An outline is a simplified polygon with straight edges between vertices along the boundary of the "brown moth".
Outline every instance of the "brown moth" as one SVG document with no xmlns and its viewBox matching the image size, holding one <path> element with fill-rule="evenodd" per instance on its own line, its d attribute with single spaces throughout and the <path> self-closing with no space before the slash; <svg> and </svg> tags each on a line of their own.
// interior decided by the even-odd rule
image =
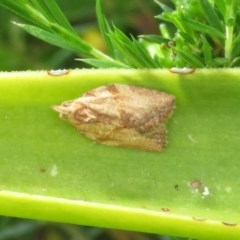
<svg viewBox="0 0 240 240">
<path fill-rule="evenodd" d="M 88 137 L 102 144 L 135 148 L 151 151 L 162 151 L 167 143 L 167 133 L 165 124 L 171 115 L 175 107 L 175 97 L 170 94 L 140 87 L 132 86 L 121 84 L 111 84 L 113 85 L 102 86 L 85 93 L 83 96 L 73 100 L 63 102 L 60 106 L 54 106 L 53 109 L 60 113 L 60 118 L 68 120 L 79 131 Z"/>
</svg>

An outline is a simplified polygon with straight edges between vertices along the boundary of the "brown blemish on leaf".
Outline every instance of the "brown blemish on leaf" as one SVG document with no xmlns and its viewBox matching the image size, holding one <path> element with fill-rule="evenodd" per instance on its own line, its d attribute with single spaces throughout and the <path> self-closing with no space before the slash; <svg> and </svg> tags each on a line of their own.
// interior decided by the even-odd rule
<svg viewBox="0 0 240 240">
<path fill-rule="evenodd" d="M 170 47 L 173 47 L 177 44 L 173 41 L 170 41 L 166 44 Z"/>
<path fill-rule="evenodd" d="M 82 133 L 91 139 L 103 144 L 117 146 L 136 148 L 143 150 L 154 151 L 162 151 L 167 144 L 167 131 L 164 125 L 172 114 L 175 107 L 175 97 L 167 93 L 140 87 L 117 84 L 113 84 L 108 86 L 102 86 L 85 93 L 83 96 L 71 101 L 65 101 L 59 106 L 54 106 L 53 109 L 60 113 L 60 118 L 66 119 Z"/>
<path fill-rule="evenodd" d="M 165 212 L 170 212 L 170 209 L 166 207 L 160 209 Z"/>
<path fill-rule="evenodd" d="M 227 226 L 237 226 L 237 224 L 232 222 L 227 222 L 223 221 L 222 223 Z"/>
<path fill-rule="evenodd" d="M 181 68 L 173 67 L 168 70 L 171 70 L 169 71 L 173 73 L 184 74 L 189 74 L 194 72 L 196 70 L 193 68 L 185 68 L 187 67 Z"/>
<path fill-rule="evenodd" d="M 114 197 L 110 197 L 111 202 L 112 201 L 116 201 L 116 198 Z"/>
<path fill-rule="evenodd" d="M 40 172 L 43 173 L 47 172 L 46 171 L 46 169 L 44 168 L 40 168 Z"/>
<path fill-rule="evenodd" d="M 190 184 L 191 188 L 195 190 L 199 190 L 200 189 L 202 185 L 200 181 L 197 179 L 193 180 L 192 180 Z"/>
<path fill-rule="evenodd" d="M 51 70 L 47 71 L 48 75 L 54 76 L 58 76 L 67 75 L 70 71 L 71 70 L 63 69 L 60 69 L 56 70 Z"/>
</svg>

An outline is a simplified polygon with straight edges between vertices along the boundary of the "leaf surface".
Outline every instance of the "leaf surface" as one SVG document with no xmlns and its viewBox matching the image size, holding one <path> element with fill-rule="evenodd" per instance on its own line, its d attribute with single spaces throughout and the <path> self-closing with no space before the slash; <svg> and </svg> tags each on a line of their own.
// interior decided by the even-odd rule
<svg viewBox="0 0 240 240">
<path fill-rule="evenodd" d="M 60 76 L 49 75 L 47 71 L 0 73 L 0 136 L 0 162 L 1 166 L 0 179 L 0 214 L 4 215 L 122 229 L 191 237 L 203 239 L 211 238 L 220 239 L 238 239 L 240 232 L 239 213 L 240 209 L 239 174 L 240 163 L 238 158 L 240 134 L 239 125 L 240 113 L 239 109 L 240 95 L 240 73 L 238 69 L 201 69 L 189 74 L 179 74 L 164 70 L 111 70 L 71 70 Z M 177 107 L 167 126 L 169 144 L 162 153 L 106 146 L 95 143 L 80 134 L 67 122 L 60 120 L 58 114 L 52 110 L 52 106 L 57 105 L 66 100 L 77 98 L 85 92 L 98 86 L 111 83 L 123 83 L 157 89 L 175 95 Z"/>
</svg>

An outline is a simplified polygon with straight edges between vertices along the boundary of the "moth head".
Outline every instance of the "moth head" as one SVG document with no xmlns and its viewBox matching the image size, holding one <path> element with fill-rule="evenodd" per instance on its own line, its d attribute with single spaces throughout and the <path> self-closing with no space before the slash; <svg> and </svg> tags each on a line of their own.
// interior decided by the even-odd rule
<svg viewBox="0 0 240 240">
<path fill-rule="evenodd" d="M 58 113 L 59 111 L 60 118 L 64 119 L 68 119 L 69 114 L 70 112 L 72 101 L 67 101 L 63 102 L 61 105 L 55 106 L 53 106 L 53 110 L 57 111 Z"/>
<path fill-rule="evenodd" d="M 86 107 L 85 105 L 80 102 L 74 101 L 66 101 L 61 104 L 62 105 L 57 106 L 53 106 L 53 109 L 58 112 L 60 113 L 60 118 L 63 119 L 70 121 L 72 124 L 78 126 L 76 125 L 87 123 L 92 123 L 96 121 L 96 113 L 92 110 L 91 109 Z"/>
</svg>

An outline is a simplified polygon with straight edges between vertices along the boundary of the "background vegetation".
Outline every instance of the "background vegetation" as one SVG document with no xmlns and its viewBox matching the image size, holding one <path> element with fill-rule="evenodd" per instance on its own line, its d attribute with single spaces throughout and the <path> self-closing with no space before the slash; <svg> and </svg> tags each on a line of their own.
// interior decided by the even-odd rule
<svg viewBox="0 0 240 240">
<path fill-rule="evenodd" d="M 1 23 L 0 34 L 0 42 L 1 46 L 0 51 L 0 71 L 30 70 L 48 69 L 89 67 L 74 59 L 80 56 L 78 56 L 71 52 L 58 48 L 33 37 L 21 29 L 13 25 L 11 21 L 18 19 L 14 16 L 4 9 L 0 7 L 0 19 Z M 137 233 L 124 231 L 103 229 L 90 227 L 84 227 L 67 224 L 52 223 L 4 217 L 0 217 L 0 240 L 14 239 L 21 240 L 21 239 L 28 240 L 62 240 L 66 239 L 89 240 L 106 240 L 110 239 L 119 240 L 159 240 L 178 239 L 176 238 L 170 238 L 157 235 Z M 152 18 L 159 12 L 159 7 L 151 1 L 145 0 L 104 0 L 104 7 L 107 17 L 111 20 L 121 29 L 127 34 L 130 33 L 134 35 L 149 33 L 158 33 L 158 21 Z M 106 47 L 99 32 L 96 19 L 95 0 L 67 0 L 59 0 L 57 1 L 72 24 L 85 39 L 101 51 L 105 51 Z"/>
<path fill-rule="evenodd" d="M 90 67 L 86 65 L 74 59 L 81 57 L 74 53 L 54 46 L 40 40 L 30 35 L 21 29 L 12 24 L 12 21 L 18 21 L 18 19 L 3 8 L 0 8 L 0 18 L 1 22 L 0 35 L 0 42 L 1 46 L 0 51 L 0 71 L 24 70 L 31 69 L 31 70 L 65 68 L 71 68 Z M 113 1 L 109 0 L 103 0 L 104 12 L 110 22 L 113 21 L 116 26 L 117 26 L 127 34 L 138 35 L 148 33 L 158 33 L 158 20 L 153 18 L 159 11 L 159 6 L 152 1 L 144 0 L 117 0 Z M 82 37 L 88 42 L 103 52 L 107 50 L 104 41 L 101 37 L 96 19 L 95 0 L 90 0 L 86 1 L 82 0 L 71 0 L 67 1 L 59 0 L 57 2 L 70 22 Z"/>
</svg>

